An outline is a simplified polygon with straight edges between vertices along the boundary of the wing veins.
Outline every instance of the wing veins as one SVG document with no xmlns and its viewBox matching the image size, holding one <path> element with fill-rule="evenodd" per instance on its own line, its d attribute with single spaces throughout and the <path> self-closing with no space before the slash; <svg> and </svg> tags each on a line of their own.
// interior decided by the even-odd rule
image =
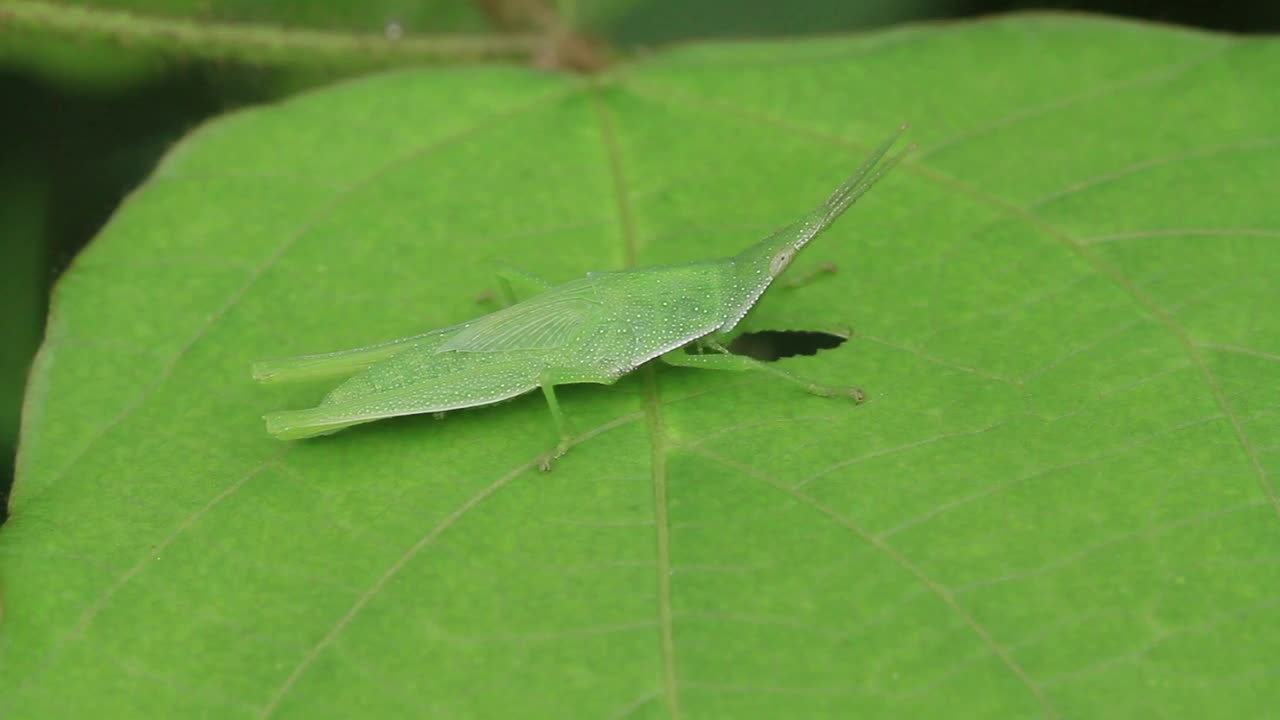
<svg viewBox="0 0 1280 720">
<path fill-rule="evenodd" d="M 559 292 L 552 290 L 526 301 L 483 317 L 439 347 L 436 352 L 499 352 L 529 350 L 549 350 L 564 346 L 575 338 L 589 321 L 598 316 L 597 310 L 602 306 L 594 297 L 593 287 L 587 284 Z"/>
</svg>

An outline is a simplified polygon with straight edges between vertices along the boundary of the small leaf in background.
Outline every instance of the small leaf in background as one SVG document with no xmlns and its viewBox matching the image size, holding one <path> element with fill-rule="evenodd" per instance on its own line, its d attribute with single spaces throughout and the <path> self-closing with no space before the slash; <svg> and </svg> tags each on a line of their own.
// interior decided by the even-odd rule
<svg viewBox="0 0 1280 720">
<path fill-rule="evenodd" d="M 179 144 L 62 279 L 28 399 L 11 518 L 0 533 L 5 618 L 0 628 L 0 709 L 6 717 L 142 716 L 783 717 L 1265 716 L 1280 700 L 1275 654 L 1280 616 L 1280 381 L 1280 224 L 1277 44 L 1082 18 L 1024 17 L 801 42 L 687 46 L 589 81 L 507 69 L 423 70 L 378 76 L 213 121 Z M 870 399 L 862 408 L 813 397 L 769 378 L 649 368 L 611 387 L 572 386 L 560 397 L 582 440 L 548 476 L 535 466 L 554 438 L 537 396 L 474 411 L 377 423 L 313 442 L 282 444 L 264 434 L 261 413 L 316 401 L 323 387 L 262 389 L 247 376 L 253 359 L 373 343 L 472 317 L 498 260 L 559 282 L 592 271 L 725 255 L 813 206 L 886 132 L 907 119 L 920 149 L 798 260 L 797 273 L 833 262 L 839 271 L 805 287 L 768 294 L 745 330 L 854 330 L 839 347 L 777 361 L 824 382 L 861 384 Z"/>
</svg>

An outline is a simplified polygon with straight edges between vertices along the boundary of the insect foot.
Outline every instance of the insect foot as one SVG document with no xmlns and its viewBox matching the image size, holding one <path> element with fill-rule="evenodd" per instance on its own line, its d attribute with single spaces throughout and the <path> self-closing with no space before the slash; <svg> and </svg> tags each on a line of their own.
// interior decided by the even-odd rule
<svg viewBox="0 0 1280 720">
<path fill-rule="evenodd" d="M 547 455 L 543 455 L 543 459 L 538 461 L 538 469 L 546 473 L 552 472 L 552 464 L 563 457 L 567 449 L 557 446 L 555 450 L 548 451 Z"/>
<path fill-rule="evenodd" d="M 569 447 L 569 442 L 567 439 L 561 441 L 555 448 L 547 452 L 541 459 L 539 463 L 539 467 L 540 471 L 545 473 L 551 471 L 553 462 L 566 454 Z"/>
<path fill-rule="evenodd" d="M 865 400 L 865 394 L 859 387 L 838 387 L 815 384 L 808 384 L 805 389 L 810 393 L 824 397 L 833 398 L 849 398 L 856 404 L 862 404 Z"/>
</svg>

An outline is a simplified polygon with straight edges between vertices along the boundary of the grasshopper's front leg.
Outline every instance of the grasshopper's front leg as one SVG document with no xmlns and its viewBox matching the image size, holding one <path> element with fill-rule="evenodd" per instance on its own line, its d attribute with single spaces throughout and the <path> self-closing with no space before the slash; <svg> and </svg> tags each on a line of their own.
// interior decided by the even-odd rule
<svg viewBox="0 0 1280 720">
<path fill-rule="evenodd" d="M 810 381 L 767 363 L 746 356 L 734 354 L 713 339 L 703 338 L 695 341 L 694 345 L 713 351 L 714 354 L 689 354 L 682 347 L 659 356 L 668 365 L 703 369 L 736 371 L 759 370 L 771 373 L 803 387 L 807 392 L 824 397 L 844 397 L 852 399 L 856 403 L 862 403 L 865 398 L 863 391 L 856 387 L 843 387 L 829 386 Z"/>
<path fill-rule="evenodd" d="M 801 288 L 811 283 L 818 278 L 827 275 L 837 273 L 837 267 L 834 263 L 826 262 L 802 275 L 784 283 L 785 288 L 796 289 Z"/>
</svg>

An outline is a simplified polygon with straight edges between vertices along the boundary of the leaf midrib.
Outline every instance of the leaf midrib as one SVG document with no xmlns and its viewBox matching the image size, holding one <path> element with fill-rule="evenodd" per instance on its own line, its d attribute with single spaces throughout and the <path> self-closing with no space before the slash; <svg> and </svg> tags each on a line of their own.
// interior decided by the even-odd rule
<svg viewBox="0 0 1280 720">
<path fill-rule="evenodd" d="M 651 447 L 651 470 L 653 487 L 658 603 L 658 622 L 661 638 L 662 675 L 669 716 L 674 720 L 680 717 L 679 687 L 676 666 L 671 597 L 670 531 L 668 509 L 668 492 L 662 415 L 655 370 L 651 362 L 642 367 L 644 385 L 645 415 L 648 422 Z M 636 267 L 638 254 L 635 226 L 615 126 L 598 84 L 590 85 L 591 105 L 596 115 L 607 160 L 627 269 Z"/>
</svg>

